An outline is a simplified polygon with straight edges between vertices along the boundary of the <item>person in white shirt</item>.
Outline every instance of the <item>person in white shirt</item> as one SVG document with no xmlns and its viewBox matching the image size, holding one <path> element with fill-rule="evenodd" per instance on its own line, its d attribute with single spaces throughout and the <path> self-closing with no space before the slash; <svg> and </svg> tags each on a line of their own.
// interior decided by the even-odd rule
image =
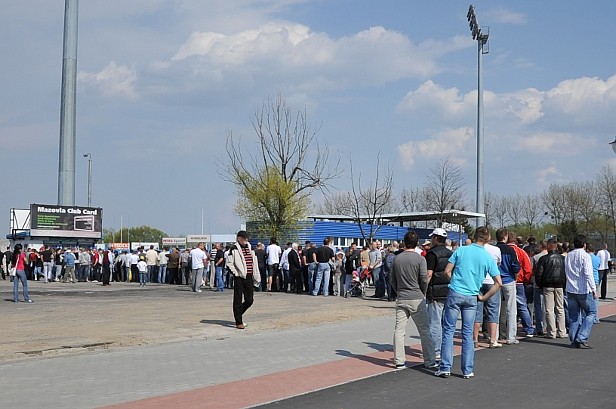
<svg viewBox="0 0 616 409">
<path fill-rule="evenodd" d="M 156 279 L 155 272 L 158 261 L 158 253 L 151 244 L 149 249 L 145 254 L 145 260 L 148 267 L 147 270 L 148 274 L 147 278 L 148 282 L 152 282 Z"/>
<path fill-rule="evenodd" d="M 277 243 L 276 238 L 272 237 L 268 246 L 266 250 L 267 258 L 268 277 L 267 282 L 267 291 L 272 291 L 272 286 L 274 283 L 274 291 L 277 291 L 280 287 L 280 259 L 282 252 L 280 247 Z"/>
<path fill-rule="evenodd" d="M 282 254 L 280 262 L 280 266 L 282 277 L 281 282 L 282 280 L 282 290 L 287 293 L 290 280 L 290 276 L 289 269 L 290 269 L 288 256 L 292 248 L 292 243 L 288 241 L 286 250 Z"/>
<path fill-rule="evenodd" d="M 200 286 L 201 286 L 205 264 L 208 263 L 208 256 L 205 250 L 204 243 L 200 242 L 198 246 L 190 251 L 191 260 L 192 282 L 192 292 L 201 292 Z"/>
<path fill-rule="evenodd" d="M 591 348 L 588 343 L 588 341 L 597 313 L 595 300 L 597 299 L 596 288 L 593 273 L 592 261 L 590 255 L 585 251 L 584 246 L 587 238 L 583 235 L 579 234 L 574 238 L 574 250 L 569 252 L 565 259 L 565 267 L 567 299 L 568 303 L 567 308 L 569 316 L 569 337 L 572 347 L 587 349 Z"/>
<path fill-rule="evenodd" d="M 139 274 L 138 263 L 140 259 L 138 255 L 136 249 L 135 251 L 134 249 L 130 255 L 131 281 L 136 282 L 140 279 Z"/>
<path fill-rule="evenodd" d="M 137 264 L 137 268 L 139 272 L 140 283 L 140 287 L 145 287 L 147 282 L 147 276 L 148 266 L 146 262 L 144 260 L 144 256 L 141 256 L 141 257 Z"/>
<path fill-rule="evenodd" d="M 488 334 L 489 340 L 489 348 L 499 348 L 503 346 L 498 341 L 498 329 L 500 310 L 500 304 L 501 298 L 499 290 L 495 295 L 484 302 L 478 301 L 474 332 L 474 340 L 477 344 L 479 331 L 483 323 L 487 321 Z M 484 248 L 493 258 L 497 265 L 500 265 L 502 260 L 501 250 L 497 247 L 485 242 Z M 486 294 L 494 284 L 494 279 L 487 273 L 482 283 L 481 293 Z M 486 319 L 484 319 L 484 311 L 486 314 Z"/>
<path fill-rule="evenodd" d="M 609 268 L 609 263 L 611 256 L 607 249 L 607 245 L 605 242 L 602 249 L 597 252 L 600 259 L 599 272 L 599 280 L 601 288 L 600 291 L 600 299 L 605 299 L 607 294 L 607 288 Z"/>
<path fill-rule="evenodd" d="M 168 250 L 166 247 L 165 249 L 159 253 L 158 254 L 158 265 L 159 269 L 158 272 L 158 283 L 166 284 L 167 280 L 167 267 L 168 261 L 167 256 Z"/>
</svg>

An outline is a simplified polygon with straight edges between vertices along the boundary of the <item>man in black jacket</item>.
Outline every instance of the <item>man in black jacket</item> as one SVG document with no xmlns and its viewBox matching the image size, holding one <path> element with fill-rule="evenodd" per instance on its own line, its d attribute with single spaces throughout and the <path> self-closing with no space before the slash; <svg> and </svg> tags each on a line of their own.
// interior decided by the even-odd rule
<svg viewBox="0 0 616 409">
<path fill-rule="evenodd" d="M 564 264 L 565 257 L 557 252 L 557 241 L 551 238 L 548 242 L 548 253 L 540 258 L 537 263 L 534 270 L 535 281 L 537 286 L 544 295 L 546 326 L 545 336 L 552 339 L 556 337 L 561 338 L 567 337 L 565 321 L 564 300 L 564 289 L 566 285 L 565 265 Z"/>
<path fill-rule="evenodd" d="M 431 247 L 426 254 L 427 272 L 429 281 L 426 295 L 431 337 L 435 348 L 436 359 L 440 360 L 440 352 L 442 340 L 442 327 L 441 323 L 443 310 L 447 297 L 450 278 L 445 272 L 449 258 L 453 252 L 445 246 L 447 236 L 447 232 L 441 228 L 437 228 L 430 234 L 431 240 Z"/>
<path fill-rule="evenodd" d="M 288 254 L 289 274 L 291 278 L 291 291 L 301 295 L 303 288 L 303 280 L 302 267 L 298 252 L 298 243 L 291 243 L 291 250 Z"/>
</svg>

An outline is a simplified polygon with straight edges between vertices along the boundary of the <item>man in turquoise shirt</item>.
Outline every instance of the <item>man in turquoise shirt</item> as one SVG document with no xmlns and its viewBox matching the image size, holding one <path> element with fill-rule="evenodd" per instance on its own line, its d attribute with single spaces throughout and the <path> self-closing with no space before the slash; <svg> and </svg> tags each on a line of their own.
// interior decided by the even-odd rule
<svg viewBox="0 0 616 409">
<path fill-rule="evenodd" d="M 453 361 L 453 338 L 458 317 L 462 314 L 462 374 L 465 379 L 471 379 L 474 375 L 474 352 L 473 331 L 477 305 L 477 301 L 484 301 L 488 299 L 498 291 L 502 284 L 499 269 L 494 260 L 483 247 L 490 239 L 490 233 L 487 227 L 483 226 L 477 228 L 474 235 L 475 243 L 457 249 L 450 258 L 445 273 L 451 276 L 448 295 L 443 312 L 443 327 L 440 368 L 434 375 L 441 377 L 449 377 Z M 494 286 L 484 295 L 480 294 L 481 285 L 487 273 L 494 278 Z"/>
</svg>

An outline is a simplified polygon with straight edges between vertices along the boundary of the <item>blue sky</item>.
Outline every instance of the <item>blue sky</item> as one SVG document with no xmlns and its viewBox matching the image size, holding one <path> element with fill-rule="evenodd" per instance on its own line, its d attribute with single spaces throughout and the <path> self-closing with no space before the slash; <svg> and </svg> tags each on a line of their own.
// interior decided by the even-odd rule
<svg viewBox="0 0 616 409">
<path fill-rule="evenodd" d="M 447 154 L 464 170 L 470 201 L 474 198 L 477 52 L 466 21 L 467 3 L 451 0 L 433 2 L 348 0 L 81 0 L 79 22 L 76 194 L 77 205 L 87 202 L 87 161 L 81 153 L 93 153 L 93 204 L 104 209 L 104 226 L 114 228 L 147 224 L 173 235 L 201 233 L 201 211 L 203 207 L 205 232 L 217 234 L 237 231 L 241 222 L 231 211 L 236 196 L 233 188 L 218 177 L 217 162 L 223 155 L 228 129 L 252 147 L 251 115 L 264 100 L 282 92 L 291 106 L 307 109 L 310 121 L 321 124 L 320 139 L 328 143 L 332 152 L 341 152 L 344 171 L 350 154 L 368 179 L 377 153 L 396 170 L 395 189 L 422 186 L 428 168 Z M 490 27 L 490 53 L 484 57 L 485 143 L 485 190 L 494 193 L 537 193 L 552 183 L 592 179 L 602 165 L 616 166 L 616 157 L 608 145 L 616 133 L 616 61 L 609 46 L 616 36 L 616 1 L 600 0 L 585 6 L 573 1 L 474 1 L 479 24 Z M 30 203 L 57 203 L 59 119 L 64 1 L 0 0 L 0 51 L 3 57 L 0 109 L 0 162 L 4 170 L 5 192 L 0 198 L 0 212 L 8 219 L 10 207 L 27 208 Z M 347 171 L 334 184 L 342 191 L 350 186 Z"/>
</svg>

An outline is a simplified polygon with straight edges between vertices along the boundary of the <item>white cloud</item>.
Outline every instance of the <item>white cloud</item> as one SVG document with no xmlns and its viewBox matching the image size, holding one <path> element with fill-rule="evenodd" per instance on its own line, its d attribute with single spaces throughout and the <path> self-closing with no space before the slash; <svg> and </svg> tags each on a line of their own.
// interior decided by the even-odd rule
<svg viewBox="0 0 616 409">
<path fill-rule="evenodd" d="M 458 118 L 465 116 L 471 112 L 473 100 L 476 105 L 476 92 L 464 95 L 460 95 L 459 91 L 456 87 L 446 89 L 430 80 L 428 80 L 419 86 L 416 91 L 409 91 L 398 105 L 397 109 L 399 113 L 418 111 L 423 112 L 430 111 L 436 116 L 444 116 L 448 118 Z"/>
<path fill-rule="evenodd" d="M 577 143 L 583 142 L 579 138 L 572 134 L 552 132 L 538 132 L 512 140 L 511 146 L 516 150 L 522 150 L 529 153 L 540 154 L 550 153 L 548 152 L 563 154 L 574 155 L 578 152 L 570 149 Z"/>
<path fill-rule="evenodd" d="M 135 67 L 129 67 L 125 65 L 118 65 L 115 61 L 111 61 L 104 69 L 97 73 L 79 72 L 78 77 L 79 82 L 84 85 L 92 85 L 97 87 L 106 97 L 121 96 L 131 99 L 136 98 L 135 83 L 137 79 L 137 72 Z"/>
<path fill-rule="evenodd" d="M 540 169 L 536 171 L 536 180 L 541 186 L 546 187 L 554 183 L 559 183 L 562 179 L 562 175 L 557 167 L 553 161 L 547 168 Z"/>
<path fill-rule="evenodd" d="M 500 23 L 520 25 L 525 24 L 527 20 L 527 16 L 523 13 L 517 12 L 503 8 L 499 8 L 495 9 L 492 9 L 485 12 L 485 20 L 491 24 L 496 23 Z"/>
<path fill-rule="evenodd" d="M 448 41 L 430 41 L 417 45 L 403 34 L 377 26 L 337 39 L 331 37 L 325 33 L 315 32 L 305 25 L 286 22 L 270 22 L 253 29 L 227 34 L 220 32 L 194 32 L 172 57 L 170 71 L 188 66 L 193 74 L 211 81 L 216 80 L 208 74 L 215 70 L 220 70 L 219 80 L 228 82 L 237 78 L 255 83 L 293 84 L 294 88 L 305 91 L 308 87 L 313 91 L 356 87 L 379 86 L 387 83 L 408 78 L 426 78 L 444 69 L 438 65 L 438 59 L 445 53 L 473 45 L 462 36 L 457 36 Z M 164 64 L 158 63 L 156 69 L 164 69 Z"/>
<path fill-rule="evenodd" d="M 542 109 L 544 94 L 536 89 L 528 88 L 530 89 L 521 90 L 516 92 L 504 94 L 500 96 L 496 96 L 492 94 L 494 98 L 491 100 L 496 104 L 501 105 L 501 108 L 496 107 L 496 109 L 503 109 L 505 113 L 512 114 L 523 123 L 526 124 L 536 122 L 544 116 Z"/>
<path fill-rule="evenodd" d="M 400 158 L 404 168 L 408 170 L 412 168 L 417 158 L 428 159 L 440 158 L 449 155 L 455 155 L 456 164 L 461 165 L 465 164 L 464 158 L 460 155 L 472 134 L 472 129 L 468 128 L 460 128 L 456 129 L 449 129 L 436 133 L 429 139 L 417 141 L 412 140 L 402 144 L 397 147 Z"/>
<path fill-rule="evenodd" d="M 596 77 L 591 78 L 587 77 L 566 80 L 561 82 L 554 88 L 546 92 L 546 104 L 549 104 L 551 108 L 562 112 L 566 114 L 585 115 L 590 115 L 599 111 L 602 115 L 607 114 L 612 115 L 616 106 L 616 74 L 604 81 Z"/>
<path fill-rule="evenodd" d="M 486 143 L 496 146 L 505 143 L 513 150 L 534 155 L 542 155 L 548 153 L 557 153 L 563 156 L 569 156 L 581 151 L 591 149 L 596 145 L 596 138 L 602 136 L 605 131 L 604 118 L 611 117 L 616 109 L 616 75 L 605 80 L 585 77 L 563 81 L 552 88 L 544 91 L 531 88 L 505 93 L 495 93 L 488 90 L 484 90 L 484 124 L 487 136 Z M 398 105 L 398 112 L 406 117 L 418 119 L 419 123 L 431 120 L 439 122 L 441 129 L 458 128 L 475 124 L 476 100 L 476 89 L 463 95 L 456 87 L 446 88 L 429 80 L 407 94 Z M 410 156 L 407 146 L 405 151 L 406 158 Z"/>
</svg>

